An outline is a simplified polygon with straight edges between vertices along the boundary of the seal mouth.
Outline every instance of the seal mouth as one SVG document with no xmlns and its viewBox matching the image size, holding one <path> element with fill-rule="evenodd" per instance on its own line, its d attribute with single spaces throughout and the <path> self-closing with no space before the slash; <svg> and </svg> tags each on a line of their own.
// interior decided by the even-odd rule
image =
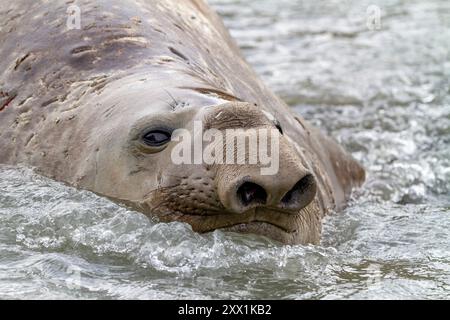
<svg viewBox="0 0 450 320">
<path fill-rule="evenodd" d="M 272 229 L 281 232 L 289 234 L 294 234 L 298 232 L 298 229 L 293 227 L 295 224 L 295 218 L 291 216 L 283 217 L 286 215 L 291 215 L 291 213 L 287 213 L 279 210 L 273 210 L 267 209 L 263 210 L 260 208 L 255 208 L 252 210 L 250 210 L 253 215 L 253 219 L 247 219 L 243 222 L 238 222 L 232 223 L 223 227 L 216 228 L 222 230 L 227 231 L 250 232 L 250 229 L 254 229 L 255 227 L 259 227 L 263 229 Z M 291 220 L 289 225 L 284 220 L 279 219 L 282 214 L 282 217 Z M 222 214 L 227 215 L 227 212 Z M 212 231 L 213 230 L 209 230 L 205 232 Z"/>
<path fill-rule="evenodd" d="M 171 222 L 175 221 L 187 223 L 191 225 L 193 231 L 200 233 L 207 233 L 216 230 L 260 235 L 287 244 L 295 244 L 310 240 L 316 241 L 316 239 L 311 237 L 311 230 L 317 229 L 316 223 L 320 219 L 314 219 L 319 209 L 316 199 L 305 207 L 299 210 L 291 210 L 261 206 L 252 208 L 244 212 L 233 212 L 227 211 L 222 208 L 210 208 L 213 210 L 170 210 L 167 206 L 150 207 L 148 202 L 140 202 L 140 211 L 150 216 L 157 216 L 160 222 Z"/>
<path fill-rule="evenodd" d="M 268 222 L 258 221 L 253 221 L 246 223 L 242 223 L 218 229 L 219 230 L 227 232 L 232 232 L 248 234 L 254 234 L 272 239 L 278 241 L 282 243 L 290 244 L 294 244 L 299 243 L 299 239 L 302 235 L 299 229 L 292 230 L 288 230 L 283 227 L 279 225 Z"/>
<path fill-rule="evenodd" d="M 275 240 L 281 243 L 292 244 L 299 243 L 302 236 L 301 227 L 302 213 L 295 215 L 285 213 L 281 213 L 277 211 L 265 211 L 264 214 L 256 213 L 257 209 L 252 213 L 231 214 L 226 212 L 220 214 L 208 215 L 195 215 L 183 214 L 175 219 L 170 219 L 171 221 L 175 220 L 188 223 L 192 226 L 193 231 L 201 233 L 206 233 L 218 230 L 226 232 L 232 232 L 248 234 L 254 234 Z"/>
<path fill-rule="evenodd" d="M 189 223 L 195 232 L 205 233 L 213 231 L 217 229 L 227 231 L 251 233 L 256 233 L 269 236 L 274 233 L 288 235 L 292 236 L 300 233 L 300 226 L 306 212 L 312 209 L 308 206 L 295 213 L 294 212 L 269 208 L 264 208 L 260 207 L 254 208 L 242 213 L 218 212 L 213 212 L 210 214 L 204 214 L 176 213 L 160 216 L 162 221 L 177 221 Z"/>
<path fill-rule="evenodd" d="M 263 229 L 273 229 L 289 234 L 295 234 L 299 232 L 299 229 L 289 230 L 284 227 L 271 222 L 261 221 L 256 220 L 251 222 L 243 223 L 237 223 L 237 224 L 221 228 L 218 229 L 221 230 L 235 232 L 251 232 L 250 230 L 254 229 L 255 227 Z"/>
</svg>

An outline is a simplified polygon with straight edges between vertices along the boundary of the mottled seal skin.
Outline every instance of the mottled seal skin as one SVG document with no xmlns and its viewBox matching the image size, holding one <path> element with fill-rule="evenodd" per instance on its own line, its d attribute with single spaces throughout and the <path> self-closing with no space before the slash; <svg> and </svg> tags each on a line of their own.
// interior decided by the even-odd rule
<svg viewBox="0 0 450 320">
<path fill-rule="evenodd" d="M 190 223 L 195 231 L 205 232 L 221 228 L 236 231 L 258 233 L 286 243 L 316 243 L 320 240 L 321 222 L 326 213 L 343 207 L 353 188 L 364 182 L 364 170 L 357 162 L 332 140 L 311 126 L 268 89 L 245 61 L 217 15 L 201 0 L 104 0 L 54 1 L 3 0 L 0 11 L 0 163 L 29 165 L 44 175 L 80 188 L 87 189 L 129 205 L 149 215 L 156 215 L 163 221 L 184 221 Z M 142 133 L 157 127 L 192 129 L 194 120 L 203 121 L 205 127 L 223 130 L 227 128 L 280 128 L 280 171 L 274 176 L 260 176 L 258 165 L 174 165 L 169 155 L 175 144 L 171 142 L 159 149 L 147 147 L 142 141 Z M 81 30 L 69 30 L 66 24 L 68 6 L 75 3 L 81 10 Z M 248 202 L 243 201 L 238 192 L 244 183 L 251 183 L 245 192 Z M 277 119 L 277 124 L 267 114 Z"/>
</svg>

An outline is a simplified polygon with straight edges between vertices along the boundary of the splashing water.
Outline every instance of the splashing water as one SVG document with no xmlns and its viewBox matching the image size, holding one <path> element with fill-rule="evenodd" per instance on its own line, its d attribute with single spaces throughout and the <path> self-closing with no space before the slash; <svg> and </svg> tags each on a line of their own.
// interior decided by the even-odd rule
<svg viewBox="0 0 450 320">
<path fill-rule="evenodd" d="M 337 140 L 367 168 L 368 180 L 344 212 L 330 216 L 325 220 L 322 244 L 317 246 L 284 246 L 263 237 L 217 231 L 203 235 L 194 233 L 188 225 L 180 223 L 158 223 L 86 191 L 81 191 L 36 175 L 27 168 L 0 166 L 0 298 L 134 298 L 138 299 L 191 298 L 323 298 L 450 298 L 450 4 L 446 1 L 325 1 L 215 0 L 210 3 L 219 12 L 250 63 L 271 87 L 298 112 Z M 372 28 L 367 25 L 369 4 L 377 6 L 381 13 L 379 24 Z"/>
</svg>

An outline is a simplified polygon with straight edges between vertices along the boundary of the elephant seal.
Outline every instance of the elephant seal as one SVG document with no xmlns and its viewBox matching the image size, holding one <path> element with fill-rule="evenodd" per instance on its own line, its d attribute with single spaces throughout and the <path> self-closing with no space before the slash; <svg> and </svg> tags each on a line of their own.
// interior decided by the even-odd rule
<svg viewBox="0 0 450 320">
<path fill-rule="evenodd" d="M 220 229 L 261 234 L 287 244 L 317 243 L 320 238 L 322 218 L 329 212 L 343 207 L 353 188 L 364 181 L 364 169 L 335 142 L 311 126 L 268 89 L 245 61 L 217 15 L 202 0 L 107 0 L 49 1 L 3 0 L 0 15 L 0 163 L 29 165 L 43 175 L 96 193 L 129 205 L 149 215 L 156 215 L 162 221 L 181 221 L 189 223 L 195 231 L 204 232 Z M 260 174 L 261 163 L 173 163 L 173 151 L 179 145 L 172 136 L 176 129 L 194 130 L 195 122 L 221 133 L 229 129 L 268 129 L 278 144 L 278 170 L 271 175 Z M 72 28 L 69 22 L 79 11 L 79 28 Z M 224 151 L 234 148 L 224 144 Z M 252 154 L 248 152 L 243 156 L 248 159 Z"/>
</svg>

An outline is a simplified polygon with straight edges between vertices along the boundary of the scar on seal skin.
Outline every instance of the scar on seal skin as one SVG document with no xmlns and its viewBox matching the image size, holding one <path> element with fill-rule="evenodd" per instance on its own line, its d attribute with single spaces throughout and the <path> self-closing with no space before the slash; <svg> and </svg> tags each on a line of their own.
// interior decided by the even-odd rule
<svg viewBox="0 0 450 320">
<path fill-rule="evenodd" d="M 2 91 L 0 91 L 0 111 L 2 111 L 16 98 L 17 94 L 15 93 L 10 93 Z"/>
</svg>

